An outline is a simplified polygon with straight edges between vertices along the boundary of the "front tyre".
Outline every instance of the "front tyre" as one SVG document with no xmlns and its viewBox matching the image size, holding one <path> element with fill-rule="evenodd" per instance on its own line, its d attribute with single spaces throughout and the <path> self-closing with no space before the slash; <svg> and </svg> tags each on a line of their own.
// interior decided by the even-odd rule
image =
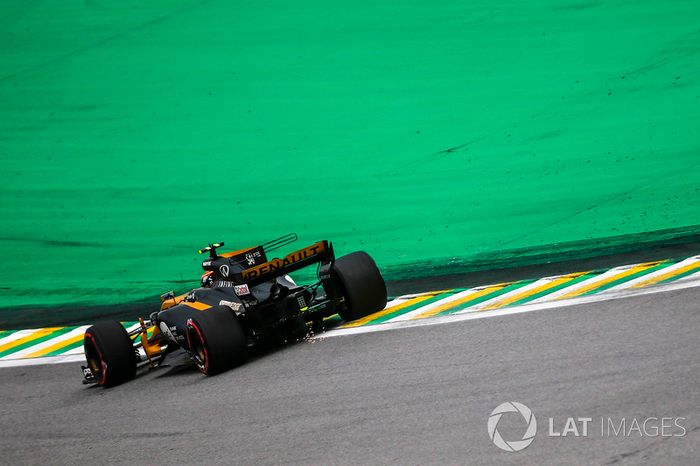
<svg viewBox="0 0 700 466">
<path fill-rule="evenodd" d="M 98 384 L 104 387 L 111 387 L 133 379 L 136 374 L 137 362 L 133 344 L 125 328 L 118 321 L 103 321 L 92 326 L 87 329 L 84 336 L 84 346 L 86 359 L 89 367 Z"/>
<path fill-rule="evenodd" d="M 350 321 L 361 318 L 385 308 L 387 301 L 387 291 L 385 282 L 375 262 L 366 252 L 358 251 L 339 258 L 334 262 L 333 271 L 339 290 L 343 297 L 345 303 L 338 313 L 343 320 Z"/>
<path fill-rule="evenodd" d="M 214 375 L 242 364 L 247 360 L 247 339 L 243 328 L 239 320 L 228 307 L 216 307 L 205 311 L 187 321 L 187 338 L 190 352 L 198 369 L 206 375 Z"/>
</svg>

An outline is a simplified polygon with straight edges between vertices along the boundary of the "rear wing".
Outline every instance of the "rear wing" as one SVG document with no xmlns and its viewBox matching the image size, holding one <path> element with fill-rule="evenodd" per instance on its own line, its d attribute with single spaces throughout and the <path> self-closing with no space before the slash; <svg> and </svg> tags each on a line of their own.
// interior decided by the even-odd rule
<svg viewBox="0 0 700 466">
<path fill-rule="evenodd" d="M 243 266 L 245 268 L 258 265 L 267 261 L 267 254 L 275 250 L 295 242 L 298 238 L 296 233 L 291 233 L 278 238 L 263 244 L 259 246 L 251 247 L 221 254 L 221 257 L 228 258 L 233 262 Z M 216 249 L 211 253 L 212 246 L 220 247 L 225 243 L 221 242 L 199 251 L 201 253 L 206 251 L 210 251 L 210 257 L 216 257 Z"/>
<path fill-rule="evenodd" d="M 324 240 L 293 252 L 281 258 L 275 258 L 246 269 L 241 272 L 240 271 L 242 282 L 251 286 L 268 281 L 306 267 L 312 264 L 321 262 L 334 260 L 334 254 L 332 246 L 328 241 Z"/>
</svg>

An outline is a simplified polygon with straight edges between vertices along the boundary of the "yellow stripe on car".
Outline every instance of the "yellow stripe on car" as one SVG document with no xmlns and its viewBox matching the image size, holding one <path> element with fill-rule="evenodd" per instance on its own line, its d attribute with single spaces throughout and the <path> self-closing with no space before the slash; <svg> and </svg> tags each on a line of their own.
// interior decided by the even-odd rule
<svg viewBox="0 0 700 466">
<path fill-rule="evenodd" d="M 213 306 L 207 305 L 207 304 L 195 301 L 195 302 L 184 301 L 182 304 L 184 304 L 188 306 L 197 310 L 203 311 L 211 308 Z"/>
</svg>

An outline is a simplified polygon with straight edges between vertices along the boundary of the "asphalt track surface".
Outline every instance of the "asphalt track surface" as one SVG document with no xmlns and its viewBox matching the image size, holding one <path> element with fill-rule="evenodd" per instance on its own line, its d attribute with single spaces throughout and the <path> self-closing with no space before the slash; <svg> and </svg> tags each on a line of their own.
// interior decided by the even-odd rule
<svg viewBox="0 0 700 466">
<path fill-rule="evenodd" d="M 5 464 L 47 463 L 58 464 L 86 462 L 236 464 L 438 464 L 696 464 L 700 454 L 700 386 L 698 348 L 700 341 L 700 290 L 696 288 L 494 318 L 325 339 L 294 345 L 256 359 L 240 368 L 212 378 L 201 377 L 184 358 L 173 358 L 170 367 L 159 368 L 128 384 L 109 390 L 81 385 L 77 363 L 0 369 L 0 429 L 0 457 Z M 588 437 L 547 437 L 549 416 L 560 422 L 568 416 L 627 418 L 684 417 L 685 437 L 602 437 L 594 424 Z M 497 449 L 488 438 L 486 423 L 490 412 L 500 403 L 513 400 L 528 405 L 537 417 L 540 428 L 533 444 L 517 454 Z"/>
</svg>

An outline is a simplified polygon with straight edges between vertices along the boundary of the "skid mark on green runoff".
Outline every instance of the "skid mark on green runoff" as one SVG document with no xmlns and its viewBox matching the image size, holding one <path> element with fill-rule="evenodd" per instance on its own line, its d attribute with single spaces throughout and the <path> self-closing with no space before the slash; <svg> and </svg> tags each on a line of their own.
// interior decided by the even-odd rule
<svg viewBox="0 0 700 466">
<path fill-rule="evenodd" d="M 655 231 L 697 233 L 699 200 L 700 8 L 697 1 L 539 2 L 339 2 L 130 1 L 76 2 L 8 0 L 0 8 L 0 255 L 0 296 L 4 306 L 39 306 L 60 303 L 116 303 L 154 296 L 164 290 L 187 288 L 199 274 L 199 259 L 193 252 L 207 241 L 224 240 L 233 247 L 257 243 L 294 230 L 304 243 L 329 238 L 340 254 L 363 248 L 372 254 L 390 279 L 441 271 L 442 264 L 510 260 L 518 251 L 557 252 L 557 245 L 573 243 L 572 254 L 586 255 L 602 243 L 620 248 L 640 235 Z"/>
</svg>

